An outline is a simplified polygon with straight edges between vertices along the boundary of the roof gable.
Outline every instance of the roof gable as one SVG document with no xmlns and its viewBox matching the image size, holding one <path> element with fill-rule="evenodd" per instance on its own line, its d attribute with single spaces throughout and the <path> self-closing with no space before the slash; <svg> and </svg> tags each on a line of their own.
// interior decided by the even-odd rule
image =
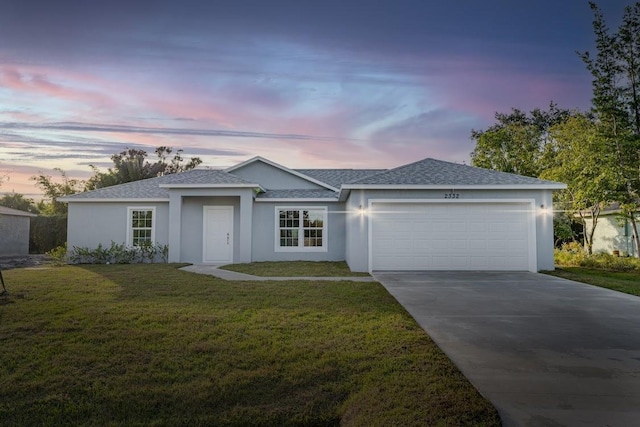
<svg viewBox="0 0 640 427">
<path fill-rule="evenodd" d="M 260 184 L 260 186 L 268 190 L 302 190 L 325 189 L 334 191 L 338 191 L 338 187 L 335 187 L 323 181 L 286 167 L 261 157 L 255 157 L 225 170 L 226 172 Z"/>
</svg>

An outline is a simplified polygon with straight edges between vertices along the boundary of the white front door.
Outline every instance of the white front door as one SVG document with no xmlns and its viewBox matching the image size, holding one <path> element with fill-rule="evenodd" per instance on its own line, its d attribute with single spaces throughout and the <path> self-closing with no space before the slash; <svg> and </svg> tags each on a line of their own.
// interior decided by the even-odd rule
<svg viewBox="0 0 640 427">
<path fill-rule="evenodd" d="M 203 217 L 203 263 L 228 263 L 233 261 L 233 206 L 204 206 Z"/>
</svg>

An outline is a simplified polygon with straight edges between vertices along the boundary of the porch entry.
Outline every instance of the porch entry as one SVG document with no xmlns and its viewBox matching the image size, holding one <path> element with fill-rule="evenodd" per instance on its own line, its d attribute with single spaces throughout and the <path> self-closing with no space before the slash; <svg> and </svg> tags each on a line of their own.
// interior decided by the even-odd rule
<svg viewBox="0 0 640 427">
<path fill-rule="evenodd" d="M 233 206 L 203 206 L 203 263 L 229 263 L 233 261 Z"/>
</svg>

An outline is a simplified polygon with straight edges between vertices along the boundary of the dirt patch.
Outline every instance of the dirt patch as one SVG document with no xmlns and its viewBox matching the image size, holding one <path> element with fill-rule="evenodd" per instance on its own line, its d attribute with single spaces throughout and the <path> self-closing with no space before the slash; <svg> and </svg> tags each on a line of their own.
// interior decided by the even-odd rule
<svg viewBox="0 0 640 427">
<path fill-rule="evenodd" d="M 26 255 L 22 256 L 4 256 L 0 257 L 0 270 L 7 270 L 16 268 L 35 267 L 35 266 L 48 265 L 51 263 L 51 258 L 45 255 Z"/>
</svg>

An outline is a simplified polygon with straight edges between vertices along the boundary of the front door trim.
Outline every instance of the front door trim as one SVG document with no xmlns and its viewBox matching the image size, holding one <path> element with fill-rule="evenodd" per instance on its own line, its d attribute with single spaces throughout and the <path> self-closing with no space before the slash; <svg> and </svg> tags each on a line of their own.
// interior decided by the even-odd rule
<svg viewBox="0 0 640 427">
<path fill-rule="evenodd" d="M 233 210 L 233 206 L 203 206 L 203 236 L 202 257 L 203 263 L 228 263 L 233 262 L 233 223 L 234 219 Z M 208 213 L 215 210 L 221 214 L 217 217 L 225 222 L 221 223 L 221 228 L 217 230 L 217 236 L 211 236 L 212 231 L 208 220 L 209 216 Z M 207 249 L 207 243 L 210 238 L 215 238 L 218 242 L 220 250 L 213 252 Z"/>
</svg>

